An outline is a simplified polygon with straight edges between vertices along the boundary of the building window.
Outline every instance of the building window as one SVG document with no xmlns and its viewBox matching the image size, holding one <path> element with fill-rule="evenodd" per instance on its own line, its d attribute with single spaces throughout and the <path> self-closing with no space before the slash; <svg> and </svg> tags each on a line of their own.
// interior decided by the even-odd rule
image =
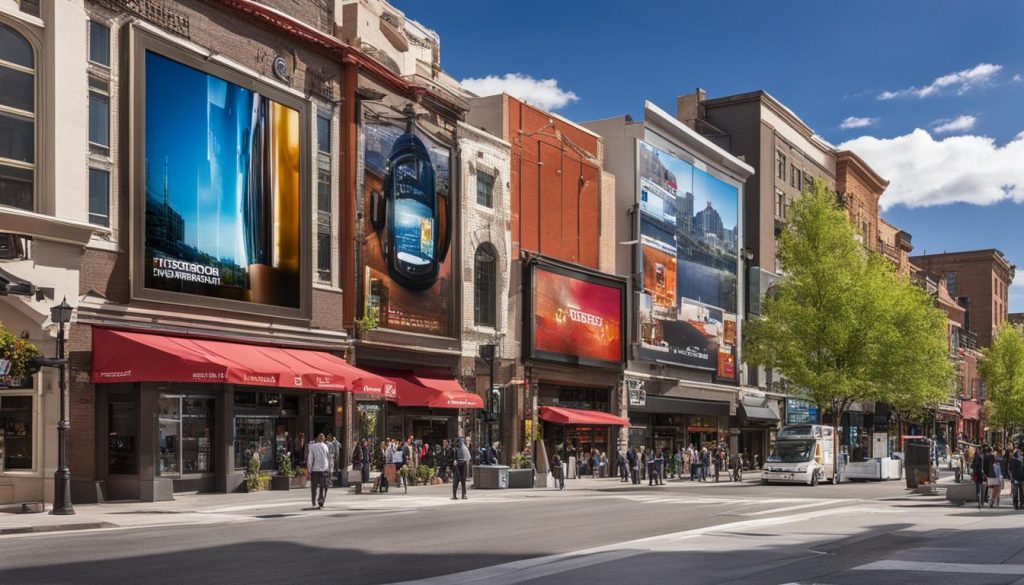
<svg viewBox="0 0 1024 585">
<path fill-rule="evenodd" d="M 775 198 L 775 216 L 778 218 L 786 218 L 786 204 L 785 195 L 783 191 L 776 189 Z"/>
<path fill-rule="evenodd" d="M 809 188 L 812 186 L 813 177 L 808 173 L 802 173 L 802 177 L 803 185 Z"/>
<path fill-rule="evenodd" d="M 89 114 L 88 137 L 91 151 L 105 154 L 109 151 L 110 141 L 110 107 L 109 82 L 90 77 L 89 82 Z"/>
<path fill-rule="evenodd" d="M 30 210 L 34 210 L 35 145 L 35 107 L 36 81 L 34 63 L 34 50 L 26 38 L 8 26 L 0 23 L 0 138 L 0 205 Z"/>
<path fill-rule="evenodd" d="M 331 134 L 331 118 L 323 115 L 317 115 L 317 122 L 317 262 L 317 271 L 318 277 L 321 281 L 330 282 L 332 274 L 332 252 L 331 248 L 332 214 L 332 202 L 331 191 L 332 179 Z"/>
<path fill-rule="evenodd" d="M 29 470 L 33 469 L 33 427 L 32 396 L 0 396 L 0 434 L 3 458 L 0 471 Z"/>
<path fill-rule="evenodd" d="M 184 473 L 209 473 L 215 471 L 213 456 L 214 399 L 164 395 L 159 398 L 160 411 L 158 421 L 159 435 L 157 476 L 178 476 Z"/>
<path fill-rule="evenodd" d="M 800 172 L 795 165 L 791 164 L 790 167 L 790 182 L 791 186 L 799 190 L 800 188 Z"/>
<path fill-rule="evenodd" d="M 786 176 L 786 156 L 778 150 L 776 153 L 777 173 L 777 177 L 782 180 L 785 180 Z"/>
<path fill-rule="evenodd" d="M 89 39 L 88 54 L 88 59 L 92 63 L 106 67 L 110 67 L 110 28 L 105 25 L 95 21 L 89 21 L 88 35 Z"/>
<path fill-rule="evenodd" d="M 477 204 L 490 208 L 494 207 L 493 206 L 494 177 L 486 173 L 477 171 Z"/>
<path fill-rule="evenodd" d="M 950 297 L 956 297 L 957 293 L 957 272 L 947 272 L 944 276 L 946 281 L 947 291 Z"/>
<path fill-rule="evenodd" d="M 89 168 L 89 223 L 105 227 L 110 227 L 109 208 L 110 174 L 108 170 Z"/>
<path fill-rule="evenodd" d="M 494 327 L 496 323 L 496 314 L 497 256 L 491 244 L 484 243 L 478 247 L 475 255 L 474 276 L 474 321 L 476 325 Z"/>
</svg>

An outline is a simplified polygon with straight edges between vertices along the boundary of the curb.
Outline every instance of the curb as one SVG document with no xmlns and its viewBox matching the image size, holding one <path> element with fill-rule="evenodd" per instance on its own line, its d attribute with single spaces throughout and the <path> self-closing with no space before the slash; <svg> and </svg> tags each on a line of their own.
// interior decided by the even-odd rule
<svg viewBox="0 0 1024 585">
<path fill-rule="evenodd" d="M 80 530 L 104 529 L 109 528 L 117 528 L 117 525 L 107 522 L 91 522 L 84 523 L 57 525 L 31 526 L 12 528 L 0 529 L 0 536 L 23 534 L 43 533 Z"/>
</svg>

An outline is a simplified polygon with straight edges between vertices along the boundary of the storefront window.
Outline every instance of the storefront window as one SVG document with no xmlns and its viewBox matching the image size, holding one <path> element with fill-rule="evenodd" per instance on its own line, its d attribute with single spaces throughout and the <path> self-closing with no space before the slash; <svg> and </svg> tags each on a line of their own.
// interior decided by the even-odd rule
<svg viewBox="0 0 1024 585">
<path fill-rule="evenodd" d="M 137 419 L 137 406 L 135 400 L 115 401 L 111 400 L 109 404 L 108 411 L 108 423 L 109 427 L 108 444 L 108 473 L 113 474 L 133 474 L 137 472 L 136 451 Z"/>
<path fill-rule="evenodd" d="M 261 469 L 271 470 L 276 468 L 274 452 L 275 442 L 275 417 L 247 416 L 236 416 L 235 421 L 235 468 L 245 468 L 248 460 L 255 454 L 261 459 Z"/>
<path fill-rule="evenodd" d="M 33 445 L 32 438 L 32 396 L 0 396 L 0 452 L 2 464 L 0 471 L 31 470 L 33 465 L 32 458 Z"/>
<path fill-rule="evenodd" d="M 214 399 L 174 396 L 161 396 L 160 401 L 159 430 L 159 461 L 157 474 L 163 476 L 172 476 L 184 473 L 208 473 L 214 471 L 213 451 Z"/>
<path fill-rule="evenodd" d="M 319 433 L 340 435 L 341 411 L 341 395 L 325 393 L 321 393 L 313 395 L 313 411 L 314 419 L 313 436 Z"/>
</svg>

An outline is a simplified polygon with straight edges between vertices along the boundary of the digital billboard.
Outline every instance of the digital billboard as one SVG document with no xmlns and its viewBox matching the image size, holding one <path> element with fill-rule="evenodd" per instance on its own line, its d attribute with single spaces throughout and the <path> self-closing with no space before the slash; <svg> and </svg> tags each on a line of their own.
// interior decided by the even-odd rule
<svg viewBox="0 0 1024 585">
<path fill-rule="evenodd" d="M 736 378 L 736 323 L 738 268 L 738 188 L 681 159 L 644 142 L 639 142 L 638 153 L 640 247 L 639 260 L 643 283 L 639 312 L 640 357 L 715 371 L 720 379 Z"/>
<path fill-rule="evenodd" d="M 365 218 L 363 252 L 364 311 L 375 311 L 382 328 L 447 337 L 453 337 L 451 309 L 453 281 L 450 250 L 451 234 L 451 194 L 450 149 L 410 120 L 402 120 L 397 112 L 388 118 L 368 119 L 364 124 L 364 190 Z"/>
<path fill-rule="evenodd" d="M 624 360 L 624 340 L 623 336 L 625 283 L 557 266 L 531 264 L 528 269 L 529 300 L 524 312 L 527 323 L 525 337 L 530 358 L 586 365 L 618 367 Z"/>
<path fill-rule="evenodd" d="M 299 111 L 259 93 L 250 86 L 245 87 L 146 49 L 144 96 L 144 286 L 148 289 L 296 309 L 300 308 L 302 286 L 301 123 Z"/>
</svg>

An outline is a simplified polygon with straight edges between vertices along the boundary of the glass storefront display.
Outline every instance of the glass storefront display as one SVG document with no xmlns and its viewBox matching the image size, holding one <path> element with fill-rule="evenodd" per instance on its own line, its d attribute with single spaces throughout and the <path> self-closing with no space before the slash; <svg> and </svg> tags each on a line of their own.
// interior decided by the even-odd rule
<svg viewBox="0 0 1024 585">
<path fill-rule="evenodd" d="M 0 447 L 2 447 L 2 465 L 0 471 L 32 470 L 33 465 L 33 444 L 32 437 L 33 429 L 32 410 L 33 396 L 0 396 Z"/>
<path fill-rule="evenodd" d="M 251 416 L 235 416 L 235 468 L 245 468 L 248 461 L 254 454 L 258 455 L 261 461 L 261 469 L 271 470 L 276 468 L 275 456 L 276 440 L 275 417 Z"/>
<path fill-rule="evenodd" d="M 262 470 L 273 470 L 277 468 L 277 458 L 279 454 L 293 451 L 293 443 L 297 435 L 297 417 L 299 409 L 299 396 L 294 394 L 251 390 L 237 390 L 234 394 L 235 417 L 234 422 L 234 468 L 239 469 L 245 468 L 249 459 L 255 454 L 259 457 Z M 325 413 L 327 407 L 334 408 L 334 402 L 319 402 L 319 410 L 314 404 L 314 413 Z M 293 456 L 294 461 L 300 461 L 301 457 Z"/>
<path fill-rule="evenodd" d="M 212 446 L 214 422 L 214 400 L 210 398 L 162 395 L 159 402 L 158 434 L 158 455 L 157 476 L 178 476 L 182 474 L 207 473 L 214 471 L 214 462 Z"/>
<path fill-rule="evenodd" d="M 108 472 L 112 474 L 133 474 L 137 472 L 136 446 L 137 424 L 137 403 L 133 400 L 118 401 L 112 400 L 108 406 Z"/>
</svg>

